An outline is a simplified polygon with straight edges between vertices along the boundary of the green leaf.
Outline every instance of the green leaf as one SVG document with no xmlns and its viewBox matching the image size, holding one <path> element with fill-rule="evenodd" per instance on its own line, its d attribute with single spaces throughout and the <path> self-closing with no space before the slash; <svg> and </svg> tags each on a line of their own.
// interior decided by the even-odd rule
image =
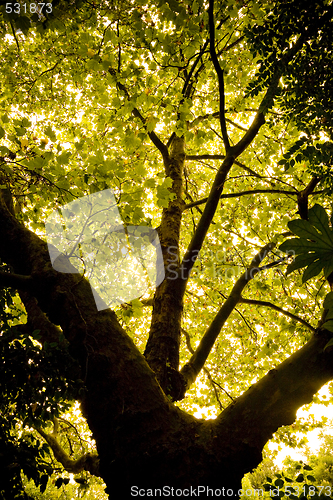
<svg viewBox="0 0 333 500">
<path fill-rule="evenodd" d="M 318 229 L 322 234 L 326 236 L 326 240 L 331 242 L 332 247 L 333 245 L 333 235 L 332 231 L 329 227 L 329 221 L 328 216 L 324 208 L 317 204 L 316 204 L 308 211 L 309 222 Z"/>
<path fill-rule="evenodd" d="M 324 328 L 332 332 L 333 332 L 333 320 L 329 326 L 326 326 L 326 322 L 323 326 L 323 328 Z M 332 337 L 326 345 L 325 344 L 324 350 L 328 347 L 333 345 L 333 339 Z"/>
<path fill-rule="evenodd" d="M 287 268 L 286 273 L 287 275 L 291 273 L 291 272 L 306 266 L 310 264 L 317 259 L 318 259 L 318 254 L 316 253 L 308 253 L 304 254 L 301 254 L 296 256 L 293 262 L 288 265 Z"/>
<path fill-rule="evenodd" d="M 45 135 L 50 138 L 51 141 L 54 142 L 57 140 L 56 136 L 54 132 L 50 126 L 48 126 L 44 131 Z"/>
<path fill-rule="evenodd" d="M 311 210 L 311 218 L 309 215 L 309 221 L 301 220 L 294 220 L 289 222 L 288 226 L 293 233 L 299 236 L 299 238 L 292 238 L 282 243 L 280 250 L 290 254 L 294 252 L 297 256 L 292 263 L 287 266 L 287 274 L 297 269 L 307 266 L 302 278 L 303 283 L 320 273 L 323 268 L 326 279 L 333 271 L 333 234 L 329 226 L 328 217 L 325 210 L 319 205 L 315 205 Z"/>
<path fill-rule="evenodd" d="M 154 188 L 156 185 L 156 180 L 151 178 L 152 179 L 146 179 L 145 183 L 144 181 L 144 186 L 148 188 Z"/>
<path fill-rule="evenodd" d="M 59 181 L 57 184 L 58 187 L 63 189 L 67 189 L 67 191 L 70 187 L 70 184 L 68 180 L 66 179 L 62 179 L 64 180 Z"/>
<path fill-rule="evenodd" d="M 7 155 L 10 154 L 10 150 L 6 147 L 5 146 L 1 146 L 0 149 L 0 151 L 1 155 L 5 156 L 9 156 Z"/>
<path fill-rule="evenodd" d="M 311 475 L 307 475 L 307 480 L 313 482 L 317 481 L 316 480 L 316 478 L 315 477 Z"/>
<path fill-rule="evenodd" d="M 5 135 L 5 131 L 1 126 L 0 128 L 0 139 L 2 139 Z"/>
<path fill-rule="evenodd" d="M 17 18 L 16 17 L 15 22 L 17 28 L 21 29 L 24 34 L 27 34 L 31 26 L 31 22 L 29 18 L 26 16 L 21 16 Z"/>
<path fill-rule="evenodd" d="M 326 309 L 331 309 L 329 308 L 333 307 L 333 290 L 326 295 L 326 296 L 323 303 L 323 307 Z"/>
<path fill-rule="evenodd" d="M 324 267 L 324 274 L 325 278 L 329 278 L 328 277 L 333 271 L 333 252 L 330 254 L 329 254 L 326 260 L 328 260 Z"/>
<path fill-rule="evenodd" d="M 279 249 L 286 253 L 294 253 L 299 254 L 317 250 L 326 250 L 332 248 L 325 245 L 324 248 L 316 243 L 317 242 L 312 242 L 306 239 L 298 238 L 290 238 L 284 242 L 280 245 Z"/>
<path fill-rule="evenodd" d="M 67 164 L 69 159 L 71 155 L 71 152 L 65 151 L 59 155 L 56 159 L 59 165 L 65 165 Z"/>
<path fill-rule="evenodd" d="M 318 232 L 308 221 L 299 219 L 301 220 L 295 220 L 288 222 L 288 226 L 291 231 L 295 234 L 301 238 L 312 239 L 316 240 L 320 238 L 320 234 Z"/>
<path fill-rule="evenodd" d="M 327 321 L 321 326 L 329 331 L 333 332 L 333 321 L 331 320 Z"/>
<path fill-rule="evenodd" d="M 321 271 L 323 267 L 323 264 L 321 260 L 318 260 L 309 265 L 305 271 L 304 272 L 302 278 L 302 283 L 304 283 L 313 277 L 319 274 Z"/>
<path fill-rule="evenodd" d="M 26 129 L 23 127 L 15 127 L 16 135 L 19 137 L 21 137 L 25 135 L 26 133 Z"/>
<path fill-rule="evenodd" d="M 22 126 L 26 128 L 29 128 L 31 125 L 31 121 L 26 118 L 23 118 L 21 124 L 22 122 Z"/>
</svg>

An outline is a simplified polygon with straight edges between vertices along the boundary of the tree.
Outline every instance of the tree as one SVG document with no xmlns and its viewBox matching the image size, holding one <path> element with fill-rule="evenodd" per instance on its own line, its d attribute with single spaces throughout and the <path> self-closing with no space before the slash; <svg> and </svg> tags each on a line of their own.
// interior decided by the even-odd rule
<svg viewBox="0 0 333 500">
<path fill-rule="evenodd" d="M 243 475 L 260 464 L 262 448 L 279 427 L 294 423 L 297 409 L 310 401 L 321 386 L 333 379 L 330 279 L 332 271 L 332 230 L 325 210 L 330 209 L 332 136 L 331 33 L 333 8 L 330 1 L 306 2 L 213 2 L 170 0 L 166 2 L 54 2 L 52 7 L 36 13 L 32 2 L 14 12 L 2 5 L 2 68 L 0 259 L 8 267 L 0 273 L 0 282 L 20 312 L 3 323 L 2 342 L 15 347 L 15 339 L 26 339 L 26 365 L 31 368 L 32 350 L 54 353 L 47 369 L 62 370 L 66 394 L 54 396 L 59 383 L 43 377 L 30 399 L 21 393 L 28 416 L 27 424 L 36 428 L 65 468 L 75 467 L 58 442 L 57 420 L 68 398 L 78 400 L 96 443 L 98 454 L 81 457 L 82 468 L 103 477 L 109 494 L 116 488 L 124 494 L 138 494 L 138 488 L 196 488 L 203 485 L 238 495 Z M 85 272 L 58 272 L 51 263 L 43 224 L 53 210 L 82 197 L 112 188 L 125 225 L 157 228 L 164 261 L 165 278 L 153 292 L 114 309 L 98 310 Z M 195 418 L 190 412 L 197 403 L 221 409 L 215 420 Z M 18 403 L 8 375 L 6 393 L 14 407 Z M 57 349 L 71 357 L 71 362 L 57 363 Z M 8 314 L 8 300 L 2 300 L 3 315 Z M 51 391 L 46 405 L 43 401 L 44 391 Z M 63 265 L 74 265 L 63 255 Z M 46 425 L 53 419 L 53 433 Z"/>
<path fill-rule="evenodd" d="M 287 456 L 284 462 L 284 467 L 281 471 L 277 471 L 271 460 L 267 459 L 263 462 L 254 473 L 248 475 L 247 480 L 249 485 L 254 489 L 261 492 L 261 497 L 279 496 L 270 492 L 273 490 L 277 491 L 277 487 L 282 492 L 288 496 L 293 495 L 297 498 L 300 496 L 306 497 L 323 496 L 323 498 L 331 498 L 332 492 L 332 459 L 331 455 L 332 435 L 326 435 L 321 446 L 316 455 L 311 454 L 309 449 L 304 450 L 305 460 L 296 461 Z M 248 491 L 251 492 L 251 487 Z"/>
</svg>

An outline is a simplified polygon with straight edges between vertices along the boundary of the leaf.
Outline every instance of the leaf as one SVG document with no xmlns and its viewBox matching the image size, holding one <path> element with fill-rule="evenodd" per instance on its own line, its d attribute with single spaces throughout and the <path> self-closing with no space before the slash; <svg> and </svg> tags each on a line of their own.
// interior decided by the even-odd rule
<svg viewBox="0 0 333 500">
<path fill-rule="evenodd" d="M 333 308 L 332 308 L 330 309 L 329 309 L 325 318 L 326 321 L 331 320 L 333 320 Z"/>
<path fill-rule="evenodd" d="M 326 309 L 331 309 L 329 308 L 333 307 L 333 290 L 326 295 L 326 296 L 323 303 L 323 307 Z"/>
<path fill-rule="evenodd" d="M 21 137 L 26 134 L 26 129 L 23 127 L 17 127 L 15 128 L 16 134 L 19 137 Z"/>
<path fill-rule="evenodd" d="M 309 265 L 305 271 L 304 272 L 302 278 L 302 283 L 304 283 L 313 277 L 319 274 L 321 271 L 323 267 L 323 264 L 321 260 L 318 260 Z"/>
<path fill-rule="evenodd" d="M 330 260 L 326 263 L 324 267 L 324 274 L 325 278 L 328 278 L 329 276 L 333 271 L 333 251 L 331 255 L 330 253 L 327 260 Z"/>
<path fill-rule="evenodd" d="M 299 219 L 300 220 L 293 220 L 289 222 L 288 221 L 288 226 L 291 231 L 295 234 L 301 238 L 312 239 L 316 239 L 321 236 L 318 232 L 308 221 Z"/>
<path fill-rule="evenodd" d="M 17 28 L 21 29 L 24 34 L 27 34 L 31 26 L 31 22 L 29 18 L 26 16 L 21 16 L 17 18 L 16 17 L 15 22 Z"/>
<path fill-rule="evenodd" d="M 290 263 L 287 267 L 286 273 L 287 275 L 291 273 L 293 271 L 306 266 L 310 264 L 315 260 L 319 257 L 318 256 L 317 253 L 309 253 L 305 254 L 301 254 L 296 256 L 293 262 Z"/>
<path fill-rule="evenodd" d="M 298 254 L 302 253 L 306 253 L 306 249 L 308 251 L 322 250 L 322 246 L 321 248 L 316 242 L 312 242 L 306 239 L 298 238 L 291 238 L 282 243 L 279 248 L 282 251 L 289 254 L 295 253 Z M 327 250 L 326 246 L 323 250 Z"/>
<path fill-rule="evenodd" d="M 49 137 L 52 142 L 55 142 L 57 138 L 56 137 L 55 133 L 54 132 L 50 126 L 48 126 L 44 131 L 45 135 L 48 137 Z"/>
<path fill-rule="evenodd" d="M 0 129 L 0 138 L 1 140 L 4 136 L 5 138 L 5 131 L 1 126 Z"/>
<path fill-rule="evenodd" d="M 65 165 L 67 164 L 69 159 L 71 155 L 71 152 L 65 151 L 59 155 L 56 159 L 59 165 Z"/>
<path fill-rule="evenodd" d="M 331 320 L 327 321 L 321 326 L 329 331 L 333 332 L 333 321 Z"/>
<path fill-rule="evenodd" d="M 1 146 L 0 149 L 0 151 L 1 155 L 6 156 L 8 156 L 10 154 L 10 150 L 6 147 L 5 146 Z"/>
<path fill-rule="evenodd" d="M 328 347 L 333 345 L 333 339 L 332 337 L 326 345 L 325 344 L 324 350 Z M 332 332 L 333 332 L 333 322 L 332 320 L 332 325 L 329 325 L 330 327 L 325 326 L 325 324 L 322 326 L 324 327 L 328 330 Z"/>
<path fill-rule="evenodd" d="M 22 126 L 26 128 L 29 128 L 31 125 L 31 121 L 26 118 L 23 118 L 21 124 L 22 122 Z"/>
<path fill-rule="evenodd" d="M 329 236 L 330 231 L 327 225 L 327 231 L 322 236 L 308 221 L 302 220 L 289 221 L 288 225 L 289 229 L 295 234 L 301 238 L 304 238 L 311 241 L 320 242 L 321 247 L 333 248 L 333 240 Z"/>
<path fill-rule="evenodd" d="M 333 234 L 329 226 L 328 217 L 325 210 L 321 206 L 317 204 L 309 212 L 309 221 L 301 220 L 297 219 L 289 222 L 288 226 L 293 233 L 299 236 L 299 238 L 291 238 L 282 243 L 280 250 L 289 254 L 293 253 L 298 254 L 292 263 L 287 266 L 287 274 L 300 268 L 307 266 L 302 278 L 303 283 L 320 273 L 324 267 L 324 274 L 326 278 L 333 272 Z"/>
<path fill-rule="evenodd" d="M 333 235 L 332 231 L 329 227 L 329 221 L 328 216 L 324 208 L 317 204 L 316 204 L 308 211 L 309 222 L 318 229 L 322 234 L 326 236 L 327 241 L 330 241 L 333 247 Z"/>
</svg>

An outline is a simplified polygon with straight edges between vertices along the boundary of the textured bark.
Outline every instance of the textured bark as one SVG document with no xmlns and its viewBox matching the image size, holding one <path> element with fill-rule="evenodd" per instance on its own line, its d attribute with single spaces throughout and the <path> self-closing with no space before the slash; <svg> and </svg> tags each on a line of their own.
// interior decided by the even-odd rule
<svg viewBox="0 0 333 500">
<path fill-rule="evenodd" d="M 175 136 L 170 147 L 170 155 L 164 160 L 166 175 L 173 180 L 171 191 L 176 196 L 163 211 L 159 234 L 164 262 L 165 278 L 154 294 L 152 318 L 148 341 L 145 351 L 145 356 L 150 366 L 155 372 L 161 386 L 165 392 L 171 396 L 173 400 L 177 400 L 183 391 L 183 383 L 182 378 L 178 371 L 179 365 L 179 350 L 181 335 L 181 321 L 183 309 L 183 298 L 177 285 L 179 274 L 179 239 L 182 215 L 184 204 L 182 197 L 182 189 L 184 162 L 185 154 L 184 149 L 185 145 L 184 138 Z"/>
</svg>

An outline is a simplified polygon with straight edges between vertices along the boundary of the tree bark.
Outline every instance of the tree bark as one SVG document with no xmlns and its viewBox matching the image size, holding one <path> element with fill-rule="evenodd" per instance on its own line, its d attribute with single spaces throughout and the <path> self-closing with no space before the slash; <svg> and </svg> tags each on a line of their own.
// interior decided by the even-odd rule
<svg viewBox="0 0 333 500">
<path fill-rule="evenodd" d="M 33 284 L 30 293 L 35 296 L 41 309 L 55 325 L 60 325 L 69 343 L 71 352 L 80 364 L 86 387 L 81 406 L 97 445 L 100 462 L 100 472 L 107 486 L 108 494 L 129 497 L 131 485 L 143 488 L 160 488 L 167 486 L 178 488 L 196 488 L 201 486 L 219 489 L 232 489 L 237 498 L 243 475 L 260 463 L 262 447 L 280 426 L 291 424 L 295 419 L 297 408 L 309 402 L 322 385 L 333 378 L 333 347 L 324 348 L 332 334 L 326 331 L 317 331 L 306 345 L 252 386 L 220 414 L 216 420 L 197 419 L 174 406 L 166 396 L 145 359 L 119 324 L 114 313 L 109 310 L 97 311 L 89 283 L 76 274 L 63 274 L 53 270 L 45 242 L 16 221 L 4 204 L 0 204 L 0 225 L 2 237 L 0 244 L 0 256 L 17 274 L 31 276 Z"/>
<path fill-rule="evenodd" d="M 175 136 L 170 144 L 170 153 L 164 160 L 166 176 L 173 180 L 171 190 L 175 199 L 170 201 L 168 207 L 163 210 L 161 223 L 159 229 L 159 234 L 164 263 L 165 279 L 157 288 L 154 295 L 152 317 L 149 336 L 145 351 L 145 356 L 150 366 L 154 371 L 162 388 L 173 400 L 177 400 L 184 391 L 183 379 L 178 370 L 179 366 L 179 351 L 181 336 L 181 321 L 183 310 L 183 297 L 180 293 L 179 287 L 175 286 L 179 277 L 179 240 L 181 223 L 184 204 L 182 197 L 184 162 L 185 158 L 185 143 L 184 138 Z"/>
</svg>

